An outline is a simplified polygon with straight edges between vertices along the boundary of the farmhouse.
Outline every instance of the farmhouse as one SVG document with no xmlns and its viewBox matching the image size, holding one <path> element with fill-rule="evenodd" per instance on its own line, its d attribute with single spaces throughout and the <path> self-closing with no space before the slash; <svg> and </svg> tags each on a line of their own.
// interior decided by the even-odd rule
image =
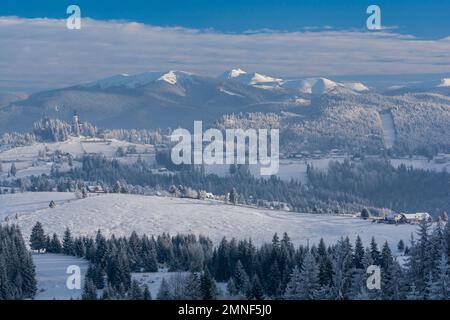
<svg viewBox="0 0 450 320">
<path fill-rule="evenodd" d="M 412 224 L 416 224 L 423 220 L 431 221 L 432 219 L 430 214 L 426 212 L 423 212 L 419 213 L 414 213 L 410 214 L 402 213 L 402 215 L 405 220 L 405 222 Z"/>
<path fill-rule="evenodd" d="M 88 192 L 93 193 L 105 193 L 101 185 L 96 185 L 94 186 L 87 186 L 87 188 Z"/>
<path fill-rule="evenodd" d="M 385 216 L 384 218 L 380 217 L 374 217 L 372 218 L 374 222 L 393 224 L 401 224 L 405 223 L 412 224 L 416 224 L 420 222 L 422 220 L 432 221 L 432 218 L 430 214 L 425 212 L 419 213 L 410 213 L 412 214 L 404 213 L 397 213 L 393 212 Z"/>
</svg>

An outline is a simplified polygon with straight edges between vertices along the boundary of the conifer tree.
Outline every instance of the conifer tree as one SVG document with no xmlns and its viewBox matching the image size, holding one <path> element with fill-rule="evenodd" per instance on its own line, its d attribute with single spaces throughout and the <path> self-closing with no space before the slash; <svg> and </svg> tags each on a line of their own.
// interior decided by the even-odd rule
<svg viewBox="0 0 450 320">
<path fill-rule="evenodd" d="M 263 300 L 264 298 L 264 291 L 260 281 L 258 275 L 255 274 L 252 279 L 251 284 L 248 291 L 247 292 L 247 299 L 252 300 Z"/>
<path fill-rule="evenodd" d="M 62 250 L 64 254 L 69 255 L 74 255 L 74 245 L 72 236 L 69 228 L 66 228 L 63 239 L 63 246 Z"/>
<path fill-rule="evenodd" d="M 381 254 L 378 248 L 378 246 L 376 242 L 374 237 L 372 237 L 370 245 L 370 249 L 372 260 L 375 265 L 379 265 L 380 264 Z"/>
<path fill-rule="evenodd" d="M 157 295 L 157 300 L 171 300 L 172 298 L 172 296 L 170 288 L 168 283 L 165 278 L 163 278 Z"/>
<path fill-rule="evenodd" d="M 431 298 L 437 300 L 450 300 L 450 275 L 448 261 L 447 256 L 442 252 L 441 257 L 439 262 L 438 273 L 437 278 L 433 284 L 431 295 Z"/>
<path fill-rule="evenodd" d="M 82 300 L 97 300 L 97 295 L 95 286 L 92 280 L 86 277 L 82 295 Z"/>
<path fill-rule="evenodd" d="M 279 269 L 277 261 L 274 261 L 271 266 L 268 274 L 267 275 L 267 292 L 270 296 L 274 297 L 278 296 L 281 284 L 281 273 Z"/>
<path fill-rule="evenodd" d="M 353 264 L 355 268 L 361 269 L 363 268 L 363 264 L 362 261 L 364 256 L 365 250 L 361 239 L 359 235 L 358 235 L 355 242 L 355 248 L 354 253 Z"/>
<path fill-rule="evenodd" d="M 305 257 L 300 273 L 300 282 L 301 298 L 306 300 L 306 299 L 310 300 L 316 298 L 317 294 L 318 294 L 319 288 L 318 269 L 314 258 L 310 252 Z"/>
<path fill-rule="evenodd" d="M 239 259 L 236 265 L 236 269 L 234 275 L 234 280 L 236 288 L 239 292 L 245 294 L 250 284 L 249 278 L 240 260 Z"/>
<path fill-rule="evenodd" d="M 405 248 L 405 244 L 403 240 L 401 239 L 400 239 L 397 246 L 397 250 L 400 252 L 404 252 Z"/>
<path fill-rule="evenodd" d="M 200 300 L 202 297 L 201 287 L 200 278 L 197 273 L 192 272 L 187 276 L 185 285 L 186 297 L 184 297 L 188 300 Z"/>
<path fill-rule="evenodd" d="M 227 291 L 230 296 L 236 296 L 239 292 L 236 287 L 236 286 L 235 282 L 232 276 L 227 283 Z"/>
<path fill-rule="evenodd" d="M 12 163 L 10 169 L 10 171 L 9 172 L 12 177 L 15 177 L 17 173 L 17 171 L 15 163 Z"/>
<path fill-rule="evenodd" d="M 39 252 L 45 249 L 46 249 L 46 243 L 47 241 L 45 233 L 41 223 L 37 221 L 33 228 L 30 237 L 30 248 Z"/>
<path fill-rule="evenodd" d="M 302 293 L 302 289 L 300 285 L 301 280 L 300 269 L 296 266 L 295 266 L 290 277 L 290 281 L 288 282 L 287 287 L 285 291 L 285 297 L 288 299 L 295 300 L 300 299 L 300 297 Z"/>
<path fill-rule="evenodd" d="M 62 247 L 59 239 L 56 233 L 54 233 L 50 241 L 47 251 L 51 253 L 61 253 L 62 249 Z"/>
<path fill-rule="evenodd" d="M 207 267 L 200 278 L 200 287 L 202 300 L 215 300 L 217 297 L 218 292 L 216 284 L 209 271 Z"/>
<path fill-rule="evenodd" d="M 143 300 L 152 300 L 152 296 L 148 286 L 147 284 L 144 285 L 143 296 Z"/>
<path fill-rule="evenodd" d="M 112 300 L 116 299 L 117 294 L 116 293 L 115 289 L 111 286 L 109 285 L 103 290 L 102 295 L 102 300 Z"/>
<path fill-rule="evenodd" d="M 134 300 L 143 300 L 144 294 L 143 296 L 143 292 L 138 283 L 137 280 L 133 280 L 131 283 L 131 285 L 129 295 L 129 299 Z"/>
</svg>

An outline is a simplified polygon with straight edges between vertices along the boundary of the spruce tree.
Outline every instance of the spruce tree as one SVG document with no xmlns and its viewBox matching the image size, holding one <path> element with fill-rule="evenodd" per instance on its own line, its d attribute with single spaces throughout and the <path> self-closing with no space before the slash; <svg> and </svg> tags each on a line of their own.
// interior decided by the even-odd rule
<svg viewBox="0 0 450 320">
<path fill-rule="evenodd" d="M 85 255 L 85 247 L 83 242 L 81 238 L 76 238 L 74 242 L 74 248 L 73 246 L 74 254 L 78 257 L 84 257 Z"/>
<path fill-rule="evenodd" d="M 6 263 L 2 254 L 0 254 L 0 300 L 8 300 L 13 298 L 11 295 L 12 289 L 10 285 L 7 273 L 7 268 Z"/>
<path fill-rule="evenodd" d="M 45 233 L 41 223 L 40 222 L 36 222 L 36 223 L 32 229 L 32 231 L 30 237 L 30 246 L 32 250 L 35 250 L 39 252 L 45 249 L 46 249 L 46 243 L 47 241 Z"/>
<path fill-rule="evenodd" d="M 95 286 L 92 280 L 86 277 L 82 295 L 82 300 L 97 300 L 97 295 Z"/>
<path fill-rule="evenodd" d="M 209 271 L 207 267 L 200 278 L 200 287 L 202 300 L 214 300 L 218 297 L 217 296 L 218 293 L 216 284 Z"/>
<path fill-rule="evenodd" d="M 185 290 L 186 294 L 184 298 L 184 299 L 189 300 L 198 300 L 202 298 L 201 286 L 200 279 L 197 273 L 192 272 L 186 277 L 185 286 Z"/>
<path fill-rule="evenodd" d="M 137 280 L 133 280 L 131 283 L 131 285 L 129 295 L 129 299 L 132 300 L 143 300 L 144 297 L 143 292 L 138 283 Z"/>
<path fill-rule="evenodd" d="M 17 171 L 15 163 L 12 163 L 10 169 L 10 171 L 9 172 L 12 177 L 15 177 L 17 173 Z"/>
<path fill-rule="evenodd" d="M 74 255 L 74 245 L 72 236 L 69 228 L 66 228 L 63 239 L 62 252 L 67 255 Z"/>
<path fill-rule="evenodd" d="M 236 287 L 236 285 L 233 277 L 231 277 L 227 283 L 227 291 L 230 297 L 235 296 L 239 293 L 239 292 Z"/>
<path fill-rule="evenodd" d="M 172 296 L 170 288 L 168 283 L 165 278 L 163 278 L 158 292 L 157 295 L 157 300 L 171 300 L 172 298 Z"/>
<path fill-rule="evenodd" d="M 374 237 L 372 237 L 370 245 L 370 249 L 372 260 L 375 265 L 379 265 L 380 264 L 381 254 L 378 248 L 378 246 L 376 242 Z"/>
<path fill-rule="evenodd" d="M 311 300 L 317 297 L 319 289 L 318 269 L 314 258 L 310 252 L 305 257 L 301 270 L 300 275 L 300 282 L 301 298 L 307 300 Z"/>
<path fill-rule="evenodd" d="M 147 284 L 144 285 L 143 296 L 143 300 L 152 300 L 152 296 L 148 286 Z"/>
<path fill-rule="evenodd" d="M 267 292 L 271 297 L 275 297 L 279 295 L 280 292 L 279 292 L 281 284 L 281 273 L 279 269 L 278 264 L 275 260 L 271 266 L 267 275 Z"/>
<path fill-rule="evenodd" d="M 433 284 L 431 295 L 431 298 L 437 300 L 450 300 L 450 276 L 448 260 L 446 255 L 443 252 L 439 263 L 438 272 L 437 278 Z"/>
<path fill-rule="evenodd" d="M 398 251 L 402 253 L 403 252 L 405 251 L 405 245 L 403 240 L 401 240 L 403 239 L 399 240 L 397 247 Z"/>
<path fill-rule="evenodd" d="M 361 239 L 359 235 L 358 235 L 355 242 L 355 246 L 353 262 L 354 267 L 358 269 L 362 269 L 363 267 L 362 261 L 364 256 L 365 250 Z"/>
<path fill-rule="evenodd" d="M 59 239 L 56 233 L 54 233 L 50 241 L 47 251 L 53 253 L 61 253 L 62 249 L 62 247 Z"/>
<path fill-rule="evenodd" d="M 296 266 L 295 266 L 290 277 L 290 281 L 288 282 L 287 287 L 285 291 L 285 298 L 288 299 L 293 300 L 299 300 L 302 293 L 300 284 L 301 280 L 300 269 Z"/>
<path fill-rule="evenodd" d="M 252 300 L 263 300 L 264 298 L 264 291 L 258 276 L 255 274 L 252 279 L 252 281 L 248 291 L 247 292 L 247 299 Z"/>
<path fill-rule="evenodd" d="M 248 276 L 240 260 L 239 259 L 236 265 L 236 269 L 233 277 L 235 282 L 236 288 L 239 292 L 245 294 L 250 284 L 250 281 Z"/>
</svg>

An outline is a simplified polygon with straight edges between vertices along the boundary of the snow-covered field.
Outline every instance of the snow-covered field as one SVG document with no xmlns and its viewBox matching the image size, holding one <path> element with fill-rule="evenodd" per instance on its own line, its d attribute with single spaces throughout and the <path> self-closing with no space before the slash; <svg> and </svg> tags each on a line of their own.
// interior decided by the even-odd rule
<svg viewBox="0 0 450 320">
<path fill-rule="evenodd" d="M 9 215 L 9 223 L 18 224 L 22 229 L 25 238 L 28 238 L 33 225 L 38 221 L 42 223 L 46 232 L 62 235 L 66 227 L 70 228 L 75 235 L 94 235 L 99 228 L 106 235 L 128 235 L 133 231 L 143 234 L 156 235 L 166 232 L 173 234 L 180 233 L 204 234 L 217 243 L 222 237 L 251 238 L 257 244 L 271 241 L 273 234 L 287 232 L 295 244 L 304 244 L 317 242 L 322 236 L 326 242 L 331 243 L 343 236 L 349 236 L 352 240 L 359 234 L 367 245 L 373 235 L 379 243 L 386 241 L 395 246 L 400 239 L 408 241 L 416 226 L 378 224 L 356 218 L 339 216 L 303 214 L 291 212 L 251 208 L 224 204 L 219 202 L 164 197 L 112 194 L 97 196 L 79 200 L 72 200 L 72 194 L 58 193 L 25 193 L 12 195 L 0 195 L 0 211 L 3 216 Z M 52 199 L 61 199 L 60 204 L 54 209 L 48 208 L 48 202 Z M 21 213 L 15 218 L 16 211 Z"/>
<path fill-rule="evenodd" d="M 28 215 L 31 213 L 36 213 L 42 210 L 49 208 L 49 204 L 52 199 L 58 206 L 71 201 L 76 200 L 74 193 L 46 192 L 37 192 L 35 193 L 31 192 L 29 193 L 20 193 L 4 195 L 0 195 L 0 222 L 2 222 L 6 219 L 15 219 L 15 216 Z"/>
<path fill-rule="evenodd" d="M 38 290 L 35 299 L 38 300 L 53 300 L 51 299 L 65 300 L 81 298 L 82 290 L 84 282 L 84 278 L 88 267 L 88 263 L 86 260 L 70 256 L 51 254 L 48 253 L 44 254 L 33 254 L 33 258 L 36 268 L 36 275 Z M 81 283 L 80 289 L 69 289 L 66 284 L 67 280 L 71 273 L 67 273 L 67 268 L 70 266 L 78 266 L 81 271 L 81 275 L 80 279 Z"/>
</svg>

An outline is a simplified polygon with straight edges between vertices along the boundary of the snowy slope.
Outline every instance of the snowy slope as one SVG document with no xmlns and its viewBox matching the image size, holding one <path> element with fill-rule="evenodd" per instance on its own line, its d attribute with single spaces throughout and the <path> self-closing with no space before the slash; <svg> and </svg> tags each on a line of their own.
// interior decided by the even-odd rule
<svg viewBox="0 0 450 320">
<path fill-rule="evenodd" d="M 63 142 L 47 143 L 36 143 L 32 145 L 14 148 L 0 152 L 0 161 L 3 164 L 4 172 L 0 174 L 0 178 L 5 178 L 9 169 L 11 163 L 14 163 L 18 171 L 16 178 L 20 178 L 34 175 L 49 174 L 53 163 L 49 161 L 39 161 L 38 153 L 50 154 L 58 150 L 62 152 L 71 154 L 74 158 L 79 157 L 85 154 L 100 153 L 111 159 L 117 159 L 121 162 L 136 162 L 138 155 L 127 155 L 127 157 L 116 158 L 116 151 L 120 147 L 126 150 L 128 146 L 134 146 L 137 152 L 146 162 L 152 164 L 155 160 L 155 154 L 153 145 L 147 145 L 135 144 L 120 140 L 110 139 L 106 141 L 98 139 L 92 139 L 80 137 L 72 137 L 68 140 Z M 62 171 L 71 169 L 65 164 L 58 170 Z M 74 166 L 78 165 L 75 161 Z"/>
<path fill-rule="evenodd" d="M 383 131 L 384 140 L 386 148 L 392 148 L 394 145 L 396 137 L 394 121 L 393 122 L 392 114 L 387 112 L 386 112 L 378 114 L 380 115 L 381 126 Z"/>
<path fill-rule="evenodd" d="M 0 222 L 2 222 L 8 217 L 13 220 L 16 214 L 19 216 L 23 214 L 30 215 L 28 214 L 49 208 L 49 203 L 52 199 L 59 206 L 64 203 L 77 199 L 73 193 L 47 192 L 34 193 L 20 193 L 4 195 L 0 195 Z"/>
<path fill-rule="evenodd" d="M 401 239 L 408 240 L 415 227 L 410 225 L 402 225 L 396 226 L 374 223 L 350 217 L 304 214 L 227 205 L 220 202 L 161 197 L 113 194 L 109 194 L 63 203 L 54 209 L 44 208 L 19 215 L 18 219 L 10 219 L 9 223 L 16 223 L 22 228 L 24 237 L 28 238 L 31 230 L 36 221 L 40 221 L 47 233 L 56 233 L 62 235 L 65 228 L 69 227 L 75 235 L 94 235 L 99 228 L 106 235 L 128 235 L 133 231 L 143 234 L 156 235 L 168 232 L 172 234 L 181 233 L 202 234 L 208 236 L 216 243 L 223 237 L 250 238 L 257 244 L 270 241 L 275 232 L 280 234 L 287 232 L 295 244 L 305 244 L 309 241 L 316 242 L 322 237 L 328 242 L 333 242 L 342 236 L 348 236 L 353 239 L 358 233 L 367 244 L 374 235 L 380 243 L 386 240 L 394 246 Z M 8 204 L 34 202 L 29 194 L 14 195 L 14 201 L 10 200 L 11 195 L 0 195 L 0 202 Z M 34 200 L 38 202 L 50 201 L 53 197 L 47 193 Z"/>
</svg>

